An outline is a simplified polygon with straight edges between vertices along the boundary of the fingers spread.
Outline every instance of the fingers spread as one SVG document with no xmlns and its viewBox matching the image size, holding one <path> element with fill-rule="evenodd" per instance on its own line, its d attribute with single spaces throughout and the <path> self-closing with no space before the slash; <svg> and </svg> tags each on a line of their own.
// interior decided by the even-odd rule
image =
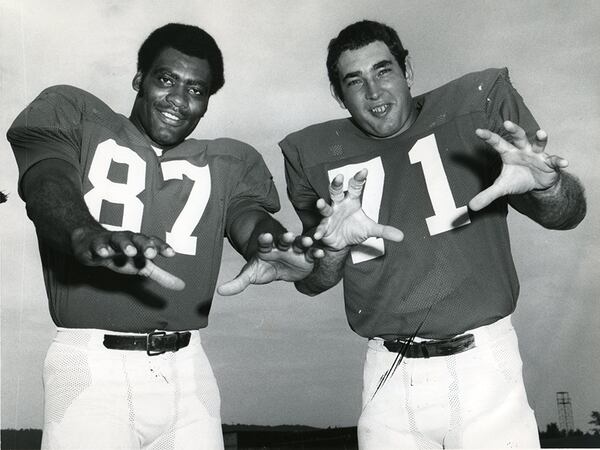
<svg viewBox="0 0 600 450">
<path fill-rule="evenodd" d="M 295 237 L 293 233 L 289 232 L 286 232 L 279 236 L 277 240 L 276 245 L 277 249 L 281 250 L 282 251 L 286 251 L 291 247 L 294 242 Z"/>
<path fill-rule="evenodd" d="M 153 238 L 147 238 L 146 236 L 139 234 L 134 234 L 131 239 L 134 244 L 139 251 L 145 258 L 152 259 L 157 256 L 158 252 L 157 246 Z"/>
<path fill-rule="evenodd" d="M 512 122 L 507 120 L 503 124 L 505 129 L 510 133 L 512 137 L 512 144 L 518 148 L 522 149 L 526 148 L 529 144 L 526 134 L 523 128 Z"/>
<path fill-rule="evenodd" d="M 172 257 L 176 255 L 176 252 L 168 244 L 164 243 L 159 246 L 159 253 L 163 256 L 168 257 Z"/>
<path fill-rule="evenodd" d="M 363 189 L 366 182 L 367 169 L 363 169 L 353 176 L 349 181 L 348 188 L 348 194 L 350 197 L 359 198 L 362 194 Z"/>
<path fill-rule="evenodd" d="M 565 159 L 561 157 L 555 155 L 551 155 L 546 158 L 546 164 L 556 170 L 567 168 L 569 164 L 568 160 Z"/>
<path fill-rule="evenodd" d="M 315 230 L 313 237 L 315 240 L 319 240 L 323 238 L 325 235 L 327 231 L 328 227 L 328 219 L 323 219 L 320 223 Z"/>
<path fill-rule="evenodd" d="M 292 248 L 295 253 L 302 253 L 307 251 L 313 245 L 313 241 L 310 237 L 306 236 L 298 236 L 294 239 Z"/>
<path fill-rule="evenodd" d="M 479 128 L 475 130 L 476 135 L 482 139 L 484 140 L 488 140 L 493 134 L 490 130 L 486 129 L 481 129 Z"/>
<path fill-rule="evenodd" d="M 315 258 L 318 259 L 322 258 L 324 256 L 324 252 L 320 249 L 313 247 L 314 243 L 313 239 L 307 236 L 299 236 L 295 238 L 292 248 L 295 254 L 299 255 L 304 254 L 305 260 L 310 263 L 313 263 Z"/>
<path fill-rule="evenodd" d="M 343 182 L 344 178 L 342 174 L 337 174 L 331 182 L 329 186 L 329 192 L 332 202 L 338 202 L 342 201 L 344 197 Z"/>
<path fill-rule="evenodd" d="M 168 257 L 172 257 L 176 255 L 176 253 L 171 246 L 161 239 L 155 236 L 151 236 L 147 238 L 148 240 L 148 246 L 153 249 L 156 254 L 160 254 L 162 256 Z M 154 258 L 147 255 L 144 249 L 144 255 L 149 258 Z"/>
<path fill-rule="evenodd" d="M 319 199 L 316 204 L 317 209 L 318 209 L 320 214 L 324 217 L 328 217 L 332 215 L 333 213 L 333 209 L 325 200 L 321 199 Z"/>
<path fill-rule="evenodd" d="M 484 208 L 497 199 L 505 195 L 504 191 L 501 188 L 494 184 L 488 188 L 478 194 L 470 201 L 468 205 L 470 209 L 474 211 L 478 211 Z"/>
<path fill-rule="evenodd" d="M 185 282 L 179 278 L 161 268 L 157 266 L 151 261 L 146 261 L 145 266 L 139 271 L 139 275 L 141 275 L 153 280 L 165 288 L 173 290 L 183 290 L 185 287 Z"/>
<path fill-rule="evenodd" d="M 382 234 L 381 232 L 381 237 L 387 240 L 393 241 L 396 242 L 400 242 L 404 239 L 404 235 L 403 232 L 396 228 L 392 226 L 389 226 L 385 225 L 384 224 Z"/>
<path fill-rule="evenodd" d="M 371 236 L 377 237 L 396 242 L 402 241 L 404 237 L 403 233 L 398 229 L 392 226 L 378 224 L 374 222 L 372 229 L 369 234 Z"/>
<path fill-rule="evenodd" d="M 89 250 L 92 256 L 92 259 L 103 258 L 108 258 L 114 256 L 116 253 L 112 246 L 108 243 L 105 235 L 101 235 L 98 237 L 93 239 L 90 244 Z"/>
<path fill-rule="evenodd" d="M 121 253 L 128 257 L 132 257 L 138 254 L 138 250 L 133 242 L 134 234 L 128 231 L 119 231 L 110 233 L 108 243 L 116 253 Z"/>
<path fill-rule="evenodd" d="M 235 278 L 223 284 L 217 288 L 217 292 L 221 295 L 225 296 L 229 296 L 237 294 L 241 292 L 247 288 L 251 284 L 249 276 L 248 276 L 243 269 L 242 272 Z"/>
<path fill-rule="evenodd" d="M 314 261 L 316 259 L 320 259 L 324 258 L 325 254 L 324 250 L 319 248 L 314 247 L 310 249 L 310 253 Z"/>
<path fill-rule="evenodd" d="M 257 243 L 258 241 L 258 246 L 257 251 L 260 253 L 268 253 L 272 251 L 273 247 L 273 238 L 272 234 L 268 233 L 263 233 L 258 236 Z"/>
<path fill-rule="evenodd" d="M 542 130 L 538 130 L 536 133 L 535 138 L 532 144 L 532 150 L 536 153 L 542 153 L 544 150 L 547 143 L 547 141 L 548 137 L 546 132 Z"/>
<path fill-rule="evenodd" d="M 366 180 L 366 179 L 368 175 L 368 169 L 366 168 L 364 168 L 357 172 L 354 177 L 358 180 Z"/>
<path fill-rule="evenodd" d="M 497 134 L 490 131 L 486 129 L 477 129 L 475 132 L 477 135 L 479 137 L 501 154 L 506 152 L 510 150 L 512 146 L 503 139 Z"/>
<path fill-rule="evenodd" d="M 113 250 L 109 247 L 105 245 L 104 246 L 104 243 L 92 247 L 92 252 L 93 256 L 97 256 L 101 258 L 107 258 L 114 255 L 115 254 Z"/>
</svg>

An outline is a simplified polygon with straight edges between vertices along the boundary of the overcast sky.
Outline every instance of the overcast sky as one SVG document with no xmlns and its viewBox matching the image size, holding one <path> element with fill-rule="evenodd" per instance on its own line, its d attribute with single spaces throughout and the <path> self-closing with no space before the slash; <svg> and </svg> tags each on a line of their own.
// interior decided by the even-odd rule
<svg viewBox="0 0 600 450">
<path fill-rule="evenodd" d="M 273 174 L 283 205 L 277 217 L 297 233 L 301 227 L 286 197 L 282 158 L 277 143 L 291 132 L 317 122 L 346 116 L 330 95 L 325 67 L 326 45 L 345 25 L 364 18 L 383 21 L 396 28 L 413 58 L 415 74 L 414 94 L 422 93 L 467 72 L 490 67 L 508 66 L 513 83 L 550 137 L 548 151 L 566 157 L 587 188 L 589 211 L 586 220 L 575 230 L 566 232 L 548 231 L 512 211 L 509 215 L 514 255 L 521 282 L 521 295 L 514 320 L 520 339 L 527 389 L 541 429 L 549 422 L 557 422 L 556 391 L 570 392 L 576 427 L 587 431 L 591 410 L 600 410 L 599 356 L 600 326 L 599 176 L 600 158 L 600 2 L 596 1 L 361 1 L 277 0 L 103 1 L 0 0 L 0 129 L 5 132 L 14 118 L 43 88 L 55 84 L 72 84 L 94 93 L 117 111 L 128 115 L 135 95 L 131 87 L 138 47 L 151 30 L 172 21 L 198 24 L 214 36 L 225 55 L 226 87 L 211 99 L 210 107 L 193 136 L 207 138 L 226 136 L 246 141 L 260 150 Z M 251 288 L 237 297 L 215 297 L 209 325 L 202 336 L 221 389 L 223 424 L 302 424 L 322 427 L 355 425 L 360 410 L 361 374 L 366 342 L 347 327 L 340 287 L 314 298 L 303 297 L 289 285 L 279 284 Z M 0 142 L 0 188 L 10 195 L 7 203 L 0 205 L 0 285 L 2 325 L 2 428 L 40 428 L 43 423 L 41 365 L 54 331 L 48 312 L 35 234 L 16 191 L 17 170 L 7 141 Z M 241 258 L 227 247 L 219 280 L 231 279 L 242 265 Z"/>
</svg>

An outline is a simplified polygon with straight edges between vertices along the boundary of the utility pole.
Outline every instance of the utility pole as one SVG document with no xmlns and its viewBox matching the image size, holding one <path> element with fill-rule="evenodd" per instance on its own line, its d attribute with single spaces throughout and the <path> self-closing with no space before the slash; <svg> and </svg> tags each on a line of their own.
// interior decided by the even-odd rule
<svg viewBox="0 0 600 450">
<path fill-rule="evenodd" d="M 571 400 L 568 392 L 564 391 L 561 391 L 556 393 L 557 406 L 558 410 L 559 429 L 568 432 L 574 429 L 574 422 L 573 417 Z"/>
</svg>

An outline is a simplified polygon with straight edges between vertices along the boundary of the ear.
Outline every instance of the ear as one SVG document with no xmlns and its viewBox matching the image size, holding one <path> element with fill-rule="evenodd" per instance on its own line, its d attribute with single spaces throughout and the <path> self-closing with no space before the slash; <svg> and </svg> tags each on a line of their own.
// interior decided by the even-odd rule
<svg viewBox="0 0 600 450">
<path fill-rule="evenodd" d="M 332 96 L 338 103 L 342 109 L 346 109 L 346 107 L 344 103 L 342 98 L 338 96 L 338 95 L 333 85 L 334 84 L 330 84 L 330 92 Z"/>
<path fill-rule="evenodd" d="M 411 88 L 414 82 L 414 69 L 412 61 L 412 59 L 410 56 L 406 56 L 405 61 L 405 75 L 408 87 Z"/>
<path fill-rule="evenodd" d="M 139 92 L 141 87 L 143 77 L 141 72 L 139 70 L 134 77 L 132 81 L 132 86 L 135 91 Z"/>
</svg>

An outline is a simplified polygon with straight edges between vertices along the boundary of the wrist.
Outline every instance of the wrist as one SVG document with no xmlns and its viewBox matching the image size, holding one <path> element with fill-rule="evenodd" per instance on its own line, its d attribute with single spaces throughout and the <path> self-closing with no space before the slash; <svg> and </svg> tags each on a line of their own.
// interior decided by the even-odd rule
<svg viewBox="0 0 600 450">
<path fill-rule="evenodd" d="M 559 171 L 557 177 L 553 184 L 547 187 L 539 189 L 534 189 L 530 192 L 534 195 L 538 197 L 550 197 L 554 196 L 561 190 L 562 184 L 562 177 Z"/>
<path fill-rule="evenodd" d="M 340 248 L 331 247 L 327 245 L 323 244 L 321 244 L 321 248 L 325 251 L 326 254 L 329 254 L 333 256 L 338 255 L 344 255 L 348 253 L 350 253 L 349 252 L 353 246 L 350 246 L 350 245 Z"/>
<path fill-rule="evenodd" d="M 81 244 L 83 242 L 90 239 L 92 235 L 96 235 L 100 232 L 106 232 L 107 230 L 103 228 L 100 224 L 87 224 L 89 225 L 80 226 L 75 228 L 71 231 L 70 236 L 71 247 L 74 252 Z"/>
<path fill-rule="evenodd" d="M 342 262 L 346 260 L 353 246 L 347 246 L 340 249 L 336 249 L 327 247 L 323 248 L 325 254 L 323 258 L 315 261 L 315 269 L 319 262 L 328 261 L 330 265 L 331 263 L 336 264 L 343 264 Z"/>
</svg>

